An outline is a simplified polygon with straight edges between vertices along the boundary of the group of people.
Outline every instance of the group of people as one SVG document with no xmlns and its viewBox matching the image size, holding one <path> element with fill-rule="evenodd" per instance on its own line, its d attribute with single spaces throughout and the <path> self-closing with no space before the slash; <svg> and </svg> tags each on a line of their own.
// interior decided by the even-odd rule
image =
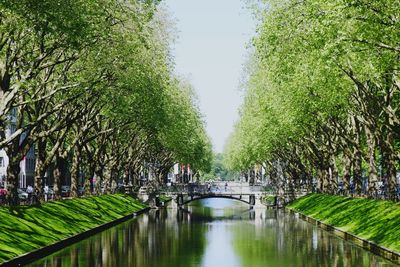
<svg viewBox="0 0 400 267">
<path fill-rule="evenodd" d="M 212 186 L 210 182 L 208 182 L 207 185 L 207 191 L 210 192 L 211 192 L 211 190 Z M 227 181 L 225 184 L 225 191 L 227 191 L 228 185 Z M 216 190 L 219 191 L 220 191 L 220 189 L 217 185 Z"/>
<path fill-rule="evenodd" d="M 34 189 L 31 185 L 28 185 L 25 192 L 27 193 L 26 203 L 28 204 L 32 204 L 36 202 L 36 198 L 37 194 Z M 6 204 L 6 198 L 8 193 L 7 189 L 4 188 L 4 186 L 0 186 L 0 205 L 2 204 Z M 44 187 L 44 200 L 47 201 L 48 201 L 50 194 L 50 190 L 47 184 Z"/>
<path fill-rule="evenodd" d="M 38 195 L 37 192 L 35 192 L 34 188 L 30 185 L 28 185 L 26 189 L 26 193 L 28 194 L 28 200 L 27 198 L 28 203 L 32 203 L 34 202 L 34 198 Z M 49 197 L 49 193 L 50 191 L 48 185 L 45 185 L 43 191 L 44 189 L 44 199 L 47 203 Z"/>
</svg>

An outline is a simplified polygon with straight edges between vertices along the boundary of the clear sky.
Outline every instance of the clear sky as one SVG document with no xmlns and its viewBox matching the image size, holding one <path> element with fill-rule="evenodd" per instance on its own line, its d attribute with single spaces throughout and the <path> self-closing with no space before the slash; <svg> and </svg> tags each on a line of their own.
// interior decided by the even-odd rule
<svg viewBox="0 0 400 267">
<path fill-rule="evenodd" d="M 254 33 L 255 23 L 249 10 L 247 10 L 243 0 L 163 0 L 176 22 L 178 38 L 173 51 L 175 58 L 177 73 L 189 79 L 196 91 L 200 101 L 200 109 L 205 118 L 207 125 L 207 131 L 212 140 L 215 151 L 222 152 L 226 140 L 232 130 L 233 125 L 238 117 L 238 109 L 242 101 L 242 93 L 239 89 L 239 85 L 242 74 L 242 67 L 246 60 L 247 51 L 246 47 Z"/>
</svg>

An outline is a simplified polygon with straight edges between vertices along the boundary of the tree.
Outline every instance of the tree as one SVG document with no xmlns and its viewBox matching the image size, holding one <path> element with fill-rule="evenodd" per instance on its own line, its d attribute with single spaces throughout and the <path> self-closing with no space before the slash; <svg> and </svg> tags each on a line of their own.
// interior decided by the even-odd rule
<svg viewBox="0 0 400 267">
<path fill-rule="evenodd" d="M 97 193 L 102 182 L 106 193 L 110 192 L 110 186 L 116 183 L 123 177 L 126 184 L 130 182 L 132 174 L 137 184 L 138 171 L 145 160 L 154 163 L 161 178 L 175 161 L 190 163 L 198 169 L 207 168 L 211 151 L 198 108 L 193 101 L 189 86 L 178 80 L 173 74 L 173 65 L 169 50 L 167 19 L 156 1 L 63 1 L 46 1 L 36 2 L 11 0 L 0 3 L 0 58 L 1 64 L 0 147 L 5 149 L 10 159 L 7 176 L 10 204 L 17 204 L 19 162 L 33 146 L 36 150 L 35 188 L 40 200 L 43 195 L 43 177 L 53 164 L 54 170 L 55 195 L 59 197 L 61 182 L 65 179 L 67 167 L 71 177 L 71 196 L 78 196 L 81 174 L 86 173 L 85 183 L 88 189 L 92 177 L 98 177 Z M 5 134 L 10 125 L 16 129 L 10 134 Z"/>
<path fill-rule="evenodd" d="M 320 192 L 338 193 L 337 185 L 339 178 L 344 181 L 345 191 L 350 193 L 350 182 L 354 183 L 356 195 L 362 193 L 362 171 L 363 161 L 368 165 L 368 195 L 376 198 L 378 190 L 377 183 L 379 179 L 388 184 L 388 198 L 396 198 L 395 162 L 399 160 L 395 145 L 398 141 L 398 112 L 392 108 L 399 101 L 398 70 L 398 26 L 393 14 L 400 14 L 397 1 L 377 1 L 370 3 L 355 1 L 348 3 L 340 1 L 321 1 L 317 0 L 302 2 L 288 1 L 266 1 L 268 5 L 257 5 L 261 20 L 257 35 L 254 39 L 255 53 L 252 70 L 246 84 L 247 92 L 240 119 L 226 149 L 229 167 L 239 169 L 245 169 L 256 163 L 268 162 L 270 175 L 275 176 L 274 163 L 279 161 L 284 168 L 283 174 L 290 185 L 306 177 L 310 184 L 313 177 L 317 177 Z M 381 166 L 383 177 L 378 177 L 377 155 L 383 158 Z M 343 165 L 343 178 L 339 177 L 338 165 Z"/>
</svg>

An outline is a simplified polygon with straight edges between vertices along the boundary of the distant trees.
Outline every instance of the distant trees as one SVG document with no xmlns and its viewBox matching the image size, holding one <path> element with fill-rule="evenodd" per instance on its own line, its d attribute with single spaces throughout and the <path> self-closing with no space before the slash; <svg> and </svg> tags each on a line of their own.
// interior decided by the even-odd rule
<svg viewBox="0 0 400 267">
<path fill-rule="evenodd" d="M 238 172 L 228 170 L 224 162 L 224 154 L 222 153 L 214 153 L 213 155 L 212 162 L 210 170 L 204 173 L 205 172 L 202 173 L 201 180 L 205 181 L 212 180 L 220 179 L 224 181 L 234 180 L 238 178 Z"/>
<path fill-rule="evenodd" d="M 34 145 L 36 154 L 35 188 L 40 198 L 43 194 L 43 177 L 52 165 L 54 170 L 54 189 L 56 196 L 60 195 L 61 180 L 65 175 L 64 168 L 68 167 L 71 178 L 71 196 L 78 196 L 78 179 L 82 171 L 88 174 L 86 184 L 95 175 L 104 186 L 104 191 L 109 192 L 111 184 L 124 176 L 126 183 L 131 182 L 137 183 L 138 175 L 144 161 L 153 162 L 161 178 L 175 162 L 185 161 L 200 169 L 209 167 L 211 148 L 199 111 L 194 102 L 190 87 L 173 75 L 172 59 L 169 52 L 168 35 L 165 31 L 163 13 L 159 12 L 158 1 L 41 1 L 37 2 L 8 0 L 0 2 L 0 148 L 5 150 L 10 160 L 7 171 L 7 184 L 10 204 L 17 204 L 18 175 L 20 171 L 19 162 Z M 11 134 L 5 134 L 12 128 Z"/>
<path fill-rule="evenodd" d="M 295 186 L 301 183 L 311 184 L 313 177 L 318 181 L 318 191 L 326 193 L 339 193 L 338 182 L 343 183 L 343 193 L 376 197 L 383 188 L 385 198 L 396 200 L 396 171 L 399 167 L 400 153 L 400 127 L 399 123 L 400 87 L 399 79 L 400 1 L 324 1 L 320 0 L 304 1 L 270 1 L 257 11 L 261 19 L 257 35 L 254 39 L 255 54 L 251 62 L 249 77 L 246 86 L 246 97 L 241 112 L 241 117 L 226 147 L 228 165 L 233 169 L 245 169 L 257 163 L 265 166 L 272 181 L 277 185 Z M 279 180 L 277 176 L 277 166 L 283 167 L 283 179 Z"/>
</svg>

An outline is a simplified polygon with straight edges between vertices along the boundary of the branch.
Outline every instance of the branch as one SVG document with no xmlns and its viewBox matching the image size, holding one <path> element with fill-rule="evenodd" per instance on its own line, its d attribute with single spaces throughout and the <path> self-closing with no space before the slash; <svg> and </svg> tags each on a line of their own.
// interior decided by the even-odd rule
<svg viewBox="0 0 400 267">
<path fill-rule="evenodd" d="M 353 39 L 348 39 L 344 41 L 349 41 L 353 42 L 366 44 L 370 45 L 384 49 L 391 50 L 391 51 L 400 52 L 400 47 L 394 47 L 383 43 L 377 42 L 372 42 L 367 40 Z"/>
</svg>

